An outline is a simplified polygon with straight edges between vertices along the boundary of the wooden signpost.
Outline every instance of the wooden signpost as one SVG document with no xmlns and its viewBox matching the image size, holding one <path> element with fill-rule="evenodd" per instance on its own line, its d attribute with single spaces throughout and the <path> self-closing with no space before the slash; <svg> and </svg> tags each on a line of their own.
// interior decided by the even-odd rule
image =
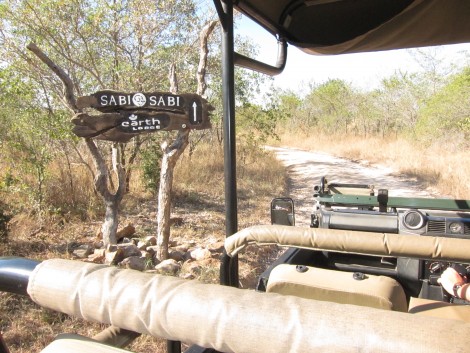
<svg viewBox="0 0 470 353">
<path fill-rule="evenodd" d="M 173 94 L 165 92 L 143 93 L 129 93 L 108 90 L 97 92 L 89 96 L 85 96 L 77 98 L 77 105 L 78 109 L 93 108 L 101 113 L 99 114 L 79 113 L 71 120 L 74 125 L 73 131 L 78 137 L 92 138 L 120 142 L 126 142 L 138 134 L 160 131 L 191 129 L 209 129 L 211 126 L 209 118 L 213 107 L 203 98 L 196 94 Z"/>
</svg>

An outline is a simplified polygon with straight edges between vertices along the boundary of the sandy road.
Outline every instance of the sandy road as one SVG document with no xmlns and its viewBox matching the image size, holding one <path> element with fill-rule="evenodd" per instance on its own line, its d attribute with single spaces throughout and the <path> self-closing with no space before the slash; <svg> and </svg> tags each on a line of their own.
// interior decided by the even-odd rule
<svg viewBox="0 0 470 353">
<path fill-rule="evenodd" d="M 423 188 L 421 184 L 415 180 L 393 172 L 390 168 L 383 166 L 373 166 L 333 156 L 326 153 L 307 151 L 289 148 L 275 147 L 267 147 L 274 151 L 278 159 L 286 166 L 289 177 L 289 196 L 295 200 L 296 225 L 307 227 L 310 223 L 310 215 L 313 205 L 313 188 L 320 183 L 321 176 L 325 176 L 329 182 L 370 184 L 374 185 L 375 189 L 389 189 L 389 196 L 400 196 L 431 197 L 431 193 Z"/>
</svg>

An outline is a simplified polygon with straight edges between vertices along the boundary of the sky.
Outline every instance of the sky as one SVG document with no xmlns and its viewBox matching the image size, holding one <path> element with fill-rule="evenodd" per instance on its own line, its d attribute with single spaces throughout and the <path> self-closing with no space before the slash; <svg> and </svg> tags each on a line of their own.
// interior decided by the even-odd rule
<svg viewBox="0 0 470 353">
<path fill-rule="evenodd" d="M 400 70 L 409 73 L 422 71 L 422 69 L 410 50 L 398 50 L 368 53 L 362 53 L 331 56 L 317 56 L 307 54 L 292 46 L 288 46 L 287 65 L 283 72 L 274 78 L 274 83 L 278 88 L 289 89 L 301 94 L 307 92 L 310 82 L 319 84 L 328 80 L 338 78 L 350 83 L 355 87 L 362 89 L 366 91 L 379 87 L 382 79 L 389 77 Z M 273 65 L 277 57 L 277 41 L 273 36 L 251 20 L 244 17 L 239 21 L 234 34 L 249 38 L 259 46 L 260 53 L 257 59 Z M 470 56 L 470 43 L 440 47 L 440 49 L 433 48 L 425 49 L 437 53 L 438 57 L 446 58 L 449 64 L 452 62 L 458 65 L 469 64 L 470 57 L 464 55 L 463 50 Z"/>
</svg>

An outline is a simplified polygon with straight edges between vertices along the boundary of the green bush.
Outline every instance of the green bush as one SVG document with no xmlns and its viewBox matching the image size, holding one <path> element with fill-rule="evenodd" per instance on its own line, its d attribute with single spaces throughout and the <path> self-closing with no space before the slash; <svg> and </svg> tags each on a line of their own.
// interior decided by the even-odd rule
<svg viewBox="0 0 470 353">
<path fill-rule="evenodd" d="M 160 147 L 160 143 L 152 143 L 147 145 L 142 149 L 141 156 L 141 165 L 143 182 L 146 189 L 154 193 L 158 192 L 159 185 L 161 166 L 161 161 L 163 153 Z"/>
</svg>

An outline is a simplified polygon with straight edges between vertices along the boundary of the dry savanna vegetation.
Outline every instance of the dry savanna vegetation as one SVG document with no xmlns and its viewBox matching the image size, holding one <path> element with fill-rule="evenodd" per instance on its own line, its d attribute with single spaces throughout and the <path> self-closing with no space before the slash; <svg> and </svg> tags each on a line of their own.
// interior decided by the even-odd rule
<svg viewBox="0 0 470 353">
<path fill-rule="evenodd" d="M 195 149 L 190 157 L 188 152 L 182 156 L 176 168 L 172 212 L 171 242 L 176 246 L 212 248 L 213 252 L 211 258 L 196 263 L 187 260 L 176 276 L 217 284 L 219 280 L 219 257 L 221 253 L 221 243 L 225 236 L 224 216 L 223 151 L 219 146 L 203 144 Z M 63 217 L 51 217 L 39 224 L 32 215 L 26 213 L 18 214 L 10 220 L 8 236 L 0 242 L 0 255 L 22 256 L 34 259 L 60 258 L 75 259 L 72 252 L 78 245 L 94 242 L 101 223 L 102 214 L 98 211 L 85 220 Z M 25 297 L 0 292 L 0 329 L 12 352 L 38 352 L 59 333 L 65 332 L 82 334 L 90 337 L 102 330 L 106 326 L 90 323 L 38 307 Z M 271 154 L 258 149 L 252 151 L 238 167 L 238 173 L 244 177 L 239 179 L 239 227 L 269 223 L 269 204 L 272 197 L 285 194 L 285 171 Z M 121 224 L 133 223 L 136 228 L 136 236 L 142 238 L 156 233 L 155 219 L 157 204 L 155 195 L 145 190 L 137 172 L 129 192 L 123 202 L 121 212 Z M 276 253 L 276 248 L 249 249 L 240 258 L 240 286 L 253 288 L 258 276 Z M 164 340 L 142 335 L 128 349 L 139 352 L 164 352 L 167 348 Z M 88 188 L 89 178 L 83 178 L 83 188 Z"/>
<path fill-rule="evenodd" d="M 171 230 L 171 240 L 174 244 L 207 247 L 221 243 L 224 237 L 223 162 L 223 152 L 220 146 L 201 144 L 190 154 L 186 152 L 179 161 L 176 169 L 172 212 L 173 224 Z M 440 158 L 435 158 L 431 152 L 420 148 L 409 141 L 393 139 L 388 140 L 343 138 L 332 146 L 330 137 L 320 136 L 304 136 L 300 132 L 295 135 L 284 133 L 278 143 L 296 148 L 321 150 L 355 160 L 366 160 L 370 162 L 392 166 L 397 171 L 415 176 L 424 183 L 435 188 L 439 193 L 468 198 L 468 190 L 458 180 L 466 180 L 465 165 L 459 164 L 457 156 L 463 159 L 468 156 L 468 152 L 452 153 L 440 151 Z M 8 237 L 0 243 L 0 254 L 5 255 L 23 256 L 40 260 L 59 257 L 73 259 L 72 250 L 81 244 L 94 242 L 102 215 L 99 210 L 84 219 L 52 216 L 39 224 L 33 215 L 22 212 L 9 221 Z M 28 298 L 6 293 L 0 293 L 0 309 L 2 313 L 0 324 L 4 337 L 13 352 L 37 352 L 60 332 L 70 332 L 91 336 L 104 329 L 104 325 L 90 323 L 36 306 Z M 287 195 L 285 170 L 272 155 L 260 149 L 252 149 L 238 166 L 239 208 L 239 220 L 241 229 L 251 225 L 269 223 L 269 203 L 272 197 Z M 155 233 L 156 198 L 153 193 L 146 191 L 140 175 L 137 171 L 129 192 L 124 199 L 121 212 L 121 224 L 133 223 L 137 228 L 136 236 L 143 238 Z M 240 257 L 240 273 L 241 287 L 252 288 L 258 276 L 277 253 L 276 248 L 249 248 Z M 220 247 L 211 258 L 195 266 L 189 262 L 175 275 L 184 277 L 191 273 L 193 279 L 213 283 L 218 283 Z M 163 352 L 166 348 L 166 341 L 142 335 L 128 348 L 138 352 Z M 84 189 L 89 188 L 85 172 L 80 179 Z"/>
<path fill-rule="evenodd" d="M 353 160 L 390 167 L 396 172 L 415 178 L 425 187 L 429 187 L 436 195 L 447 198 L 470 199 L 470 167 L 467 162 L 470 158 L 470 149 L 455 149 L 451 141 L 425 148 L 422 144 L 403 138 L 392 137 L 384 138 L 371 137 L 363 139 L 352 136 L 345 136 L 341 135 L 333 136 L 318 135 L 299 138 L 300 136 L 287 133 L 282 135 L 282 144 L 308 150 L 315 146 L 313 149 L 330 153 L 334 155 Z"/>
</svg>

